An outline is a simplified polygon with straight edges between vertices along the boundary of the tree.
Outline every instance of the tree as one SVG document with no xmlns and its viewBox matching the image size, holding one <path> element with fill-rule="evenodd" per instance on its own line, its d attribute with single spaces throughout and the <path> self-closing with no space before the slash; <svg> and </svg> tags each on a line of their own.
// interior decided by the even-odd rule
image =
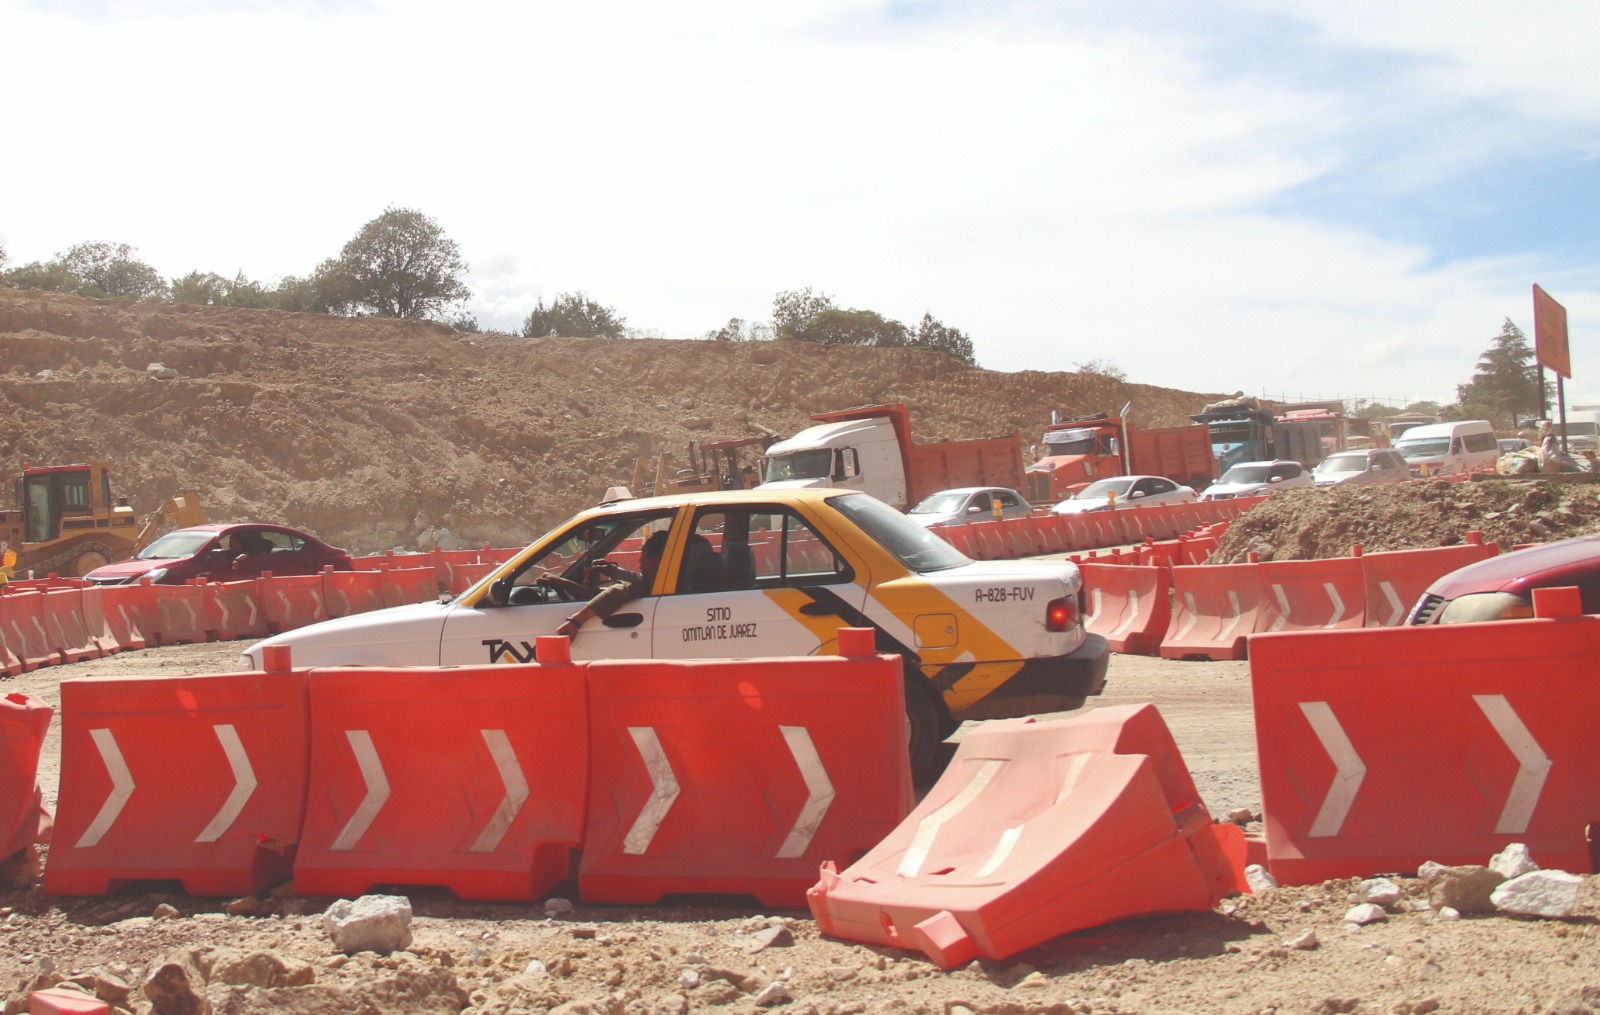
<svg viewBox="0 0 1600 1015">
<path fill-rule="evenodd" d="M 523 323 L 522 334 L 526 337 L 556 336 L 569 337 L 600 337 L 617 338 L 623 335 L 626 320 L 612 308 L 604 306 L 590 299 L 583 291 L 559 294 L 547 308 L 542 298 Z"/>
<path fill-rule="evenodd" d="M 958 329 L 946 326 L 926 312 L 913 333 L 912 346 L 945 353 L 968 365 L 976 365 L 973 343 L 967 335 Z"/>
<path fill-rule="evenodd" d="M 364 313 L 393 318 L 438 318 L 473 295 L 461 278 L 469 271 L 456 245 L 434 220 L 416 210 L 391 207 L 366 225 L 343 247 L 339 256 L 318 266 L 317 283 L 330 308 L 343 313 Z"/>
<path fill-rule="evenodd" d="M 274 295 L 263 286 L 248 279 L 240 271 L 232 280 L 211 272 L 202 273 L 196 270 L 183 277 L 171 279 L 170 296 L 174 302 L 259 309 L 275 306 Z"/>
<path fill-rule="evenodd" d="M 1542 415 L 1543 404 L 1533 350 L 1522 331 L 1508 317 L 1489 347 L 1479 356 L 1472 380 L 1457 387 L 1457 418 L 1487 418 L 1498 427 L 1514 429 L 1518 419 Z"/>
<path fill-rule="evenodd" d="M 3 277 L 6 284 L 16 289 L 34 289 L 61 292 L 75 292 L 82 284 L 82 280 L 70 272 L 58 259 L 47 262 L 30 262 L 6 272 Z"/>
<path fill-rule="evenodd" d="M 797 333 L 808 321 L 822 313 L 838 309 L 832 298 L 826 294 L 816 293 L 808 287 L 798 290 L 780 292 L 774 297 L 773 310 L 773 324 L 775 336 L 780 339 L 793 339 L 798 337 Z"/>
<path fill-rule="evenodd" d="M 825 310 L 806 319 L 793 330 L 791 336 L 794 340 L 827 345 L 846 345 L 876 347 L 903 347 L 909 343 L 909 334 L 904 325 L 869 310 L 841 310 L 836 308 Z"/>
<path fill-rule="evenodd" d="M 166 285 L 156 269 L 136 257 L 136 249 L 125 243 L 90 242 L 75 245 L 58 258 L 67 270 L 83 282 L 77 290 L 78 294 L 97 298 L 134 299 L 165 295 Z"/>
</svg>

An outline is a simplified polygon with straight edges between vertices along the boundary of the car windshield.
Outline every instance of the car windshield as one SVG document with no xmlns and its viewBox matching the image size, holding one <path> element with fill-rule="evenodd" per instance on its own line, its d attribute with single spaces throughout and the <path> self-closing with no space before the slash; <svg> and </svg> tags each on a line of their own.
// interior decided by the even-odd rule
<svg viewBox="0 0 1600 1015">
<path fill-rule="evenodd" d="M 215 532 L 181 530 L 165 534 L 135 555 L 138 559 L 149 560 L 160 560 L 179 559 L 191 557 L 215 537 Z"/>
<path fill-rule="evenodd" d="M 936 534 L 912 521 L 895 509 L 869 495 L 854 493 L 829 499 L 829 504 L 854 522 L 863 531 L 910 570 L 920 573 L 946 569 L 970 563 L 970 559 Z"/>
<path fill-rule="evenodd" d="M 1317 466 L 1315 471 L 1320 474 L 1348 473 L 1365 471 L 1367 467 L 1367 457 L 1363 455 L 1335 455 L 1326 459 Z"/>
<path fill-rule="evenodd" d="M 958 511 L 965 504 L 969 495 L 965 493 L 943 492 L 930 495 L 910 510 L 908 514 L 948 514 Z"/>
<path fill-rule="evenodd" d="M 1124 477 L 1116 479 L 1104 480 L 1093 483 L 1078 493 L 1075 499 L 1084 501 L 1095 500 L 1105 500 L 1111 493 L 1120 498 L 1125 496 L 1135 481 L 1130 478 Z"/>
<path fill-rule="evenodd" d="M 1058 456 L 1094 454 L 1095 448 L 1095 431 L 1091 429 L 1077 429 L 1061 431 L 1049 431 L 1044 434 L 1044 443 L 1049 454 Z"/>
<path fill-rule="evenodd" d="M 831 475 L 832 450 L 827 448 L 782 453 L 769 457 L 765 482 L 827 478 Z"/>
<path fill-rule="evenodd" d="M 1407 441 L 1403 440 L 1396 443 L 1395 448 L 1408 461 L 1422 458 L 1439 457 L 1448 454 L 1450 447 L 1450 438 L 1430 438 Z"/>
<path fill-rule="evenodd" d="M 1233 466 L 1220 478 L 1219 483 L 1226 484 L 1247 484 L 1268 482 L 1271 472 L 1271 466 L 1262 464 Z"/>
</svg>

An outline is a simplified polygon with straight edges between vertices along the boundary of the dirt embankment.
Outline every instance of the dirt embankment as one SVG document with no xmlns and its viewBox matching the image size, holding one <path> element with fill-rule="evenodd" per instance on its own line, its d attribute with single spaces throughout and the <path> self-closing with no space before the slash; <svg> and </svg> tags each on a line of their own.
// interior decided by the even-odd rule
<svg viewBox="0 0 1600 1015">
<path fill-rule="evenodd" d="M 1113 411 L 1131 399 L 1135 423 L 1178 425 L 1216 395 L 1174 391 L 1081 373 L 1030 371 L 1003 373 L 969 367 L 936 353 L 775 343 L 728 344 L 706 341 L 521 338 L 458 333 L 439 324 L 150 303 L 100 302 L 46 293 L 0 289 L 0 462 L 114 461 L 114 492 L 127 495 L 141 515 L 182 489 L 197 489 L 213 519 L 273 521 L 304 527 L 356 552 L 452 545 L 520 545 L 569 514 L 595 503 L 608 485 L 630 482 L 637 458 L 670 451 L 685 465 L 690 442 L 756 435 L 763 427 L 787 436 L 805 426 L 811 412 L 877 402 L 905 402 L 921 440 L 969 438 L 1019 430 L 1031 444 L 1056 410 L 1070 414 Z M 145 370 L 153 362 L 177 371 L 175 380 L 153 380 Z M 1076 354 L 1064 347 L 1040 359 L 1065 368 Z"/>
</svg>

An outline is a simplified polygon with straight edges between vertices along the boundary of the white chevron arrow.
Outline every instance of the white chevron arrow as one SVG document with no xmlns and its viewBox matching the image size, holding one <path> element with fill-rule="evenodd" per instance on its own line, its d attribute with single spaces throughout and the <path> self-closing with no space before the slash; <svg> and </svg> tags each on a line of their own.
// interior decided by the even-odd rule
<svg viewBox="0 0 1600 1015">
<path fill-rule="evenodd" d="M 1226 594 L 1231 610 L 1227 625 L 1219 631 L 1216 641 L 1220 643 L 1229 639 L 1242 618 L 1238 595 L 1235 590 L 1228 590 Z"/>
<path fill-rule="evenodd" d="M 1399 626 L 1404 617 L 1406 611 L 1391 582 L 1387 581 L 1379 581 L 1378 586 L 1392 610 L 1388 619 L 1382 622 L 1382 626 L 1389 627 Z"/>
<path fill-rule="evenodd" d="M 655 730 L 651 727 L 629 727 L 629 732 L 642 757 L 653 786 L 652 794 L 630 828 L 623 841 L 623 852 L 629 854 L 642 854 L 647 850 L 680 792 L 680 787 Z"/>
<path fill-rule="evenodd" d="M 1123 620 L 1111 633 L 1110 637 L 1119 637 L 1124 635 L 1138 617 L 1140 601 L 1138 591 L 1129 589 L 1128 600 Z"/>
<path fill-rule="evenodd" d="M 363 800 L 329 848 L 336 851 L 351 850 L 365 833 L 385 804 L 390 795 L 390 785 L 374 746 L 369 732 L 365 730 L 346 730 L 346 736 L 361 772 L 367 791 Z"/>
<path fill-rule="evenodd" d="M 1086 611 L 1084 621 L 1086 627 L 1094 624 L 1098 618 L 1102 605 L 1102 590 L 1098 588 L 1089 589 L 1089 607 Z"/>
<path fill-rule="evenodd" d="M 509 829 L 529 795 L 529 788 L 515 752 L 504 730 L 479 730 L 494 761 L 506 792 L 496 811 L 470 848 L 471 852 L 491 852 L 495 850 Z"/>
<path fill-rule="evenodd" d="M 1186 638 L 1198 621 L 1199 616 L 1194 594 L 1190 592 L 1184 592 L 1183 598 L 1187 608 L 1183 623 L 1173 636 L 1173 641 L 1181 641 Z"/>
<path fill-rule="evenodd" d="M 975 875 L 980 878 L 991 877 L 1012 854 L 1026 826 L 1026 822 L 1004 829 L 994 849 Z M 1069 795 L 1093 755 L 1087 753 L 1074 754 L 1063 772 L 1054 802 L 1058 805 Z"/>
<path fill-rule="evenodd" d="M 1271 632 L 1281 631 L 1286 624 L 1290 616 L 1291 608 L 1284 590 L 1281 584 L 1272 584 L 1273 593 L 1279 608 L 1279 615 L 1267 629 Z"/>
<path fill-rule="evenodd" d="M 1345 612 L 1345 606 L 1333 582 L 1324 582 L 1323 587 L 1334 607 L 1334 611 L 1331 618 L 1323 627 L 1327 629 L 1333 629 L 1343 617 Z"/>
<path fill-rule="evenodd" d="M 1503 695 L 1473 695 L 1474 700 L 1518 762 L 1519 768 L 1495 828 L 1496 834 L 1520 834 L 1526 832 L 1546 780 L 1553 763 Z"/>
<path fill-rule="evenodd" d="M 90 730 L 90 735 L 112 780 L 112 788 L 96 816 L 75 845 L 78 849 L 96 846 L 120 814 L 135 788 L 135 784 L 130 771 L 112 733 L 108 728 Z"/>
<path fill-rule="evenodd" d="M 803 856 L 835 798 L 835 791 L 821 758 L 807 729 L 802 726 L 786 726 L 780 725 L 779 729 L 799 769 L 808 791 L 808 797 L 786 838 L 775 854 L 779 858 L 791 858 Z"/>
<path fill-rule="evenodd" d="M 212 727 L 227 757 L 235 780 L 234 788 L 221 808 L 195 839 L 197 843 L 214 842 L 232 825 L 258 786 L 249 758 L 235 727 L 231 724 L 217 724 Z"/>
<path fill-rule="evenodd" d="M 1300 708 L 1336 768 L 1335 776 L 1307 835 L 1313 837 L 1329 837 L 1338 835 L 1368 770 L 1326 701 L 1300 702 Z"/>
<path fill-rule="evenodd" d="M 943 825 L 956 817 L 983 792 L 1006 763 L 1005 759 L 987 759 L 977 765 L 971 778 L 953 798 L 922 819 L 896 871 L 902 877 L 914 877 L 918 875 L 939 831 Z"/>
</svg>

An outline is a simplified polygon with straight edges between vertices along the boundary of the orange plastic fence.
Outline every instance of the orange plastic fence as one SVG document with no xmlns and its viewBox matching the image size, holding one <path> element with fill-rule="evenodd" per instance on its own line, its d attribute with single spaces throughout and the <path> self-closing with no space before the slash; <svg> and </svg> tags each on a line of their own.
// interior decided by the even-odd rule
<svg viewBox="0 0 1600 1015">
<path fill-rule="evenodd" d="M 1339 558 L 1264 562 L 1256 565 L 1261 586 L 1260 604 L 1255 631 L 1264 632 L 1358 628 L 1366 624 L 1366 583 L 1361 556 Z"/>
<path fill-rule="evenodd" d="M 1281 884 L 1304 884 L 1335 878 L 1415 871 L 1422 863 L 1479 864 L 1513 841 L 1526 844 L 1541 866 L 1579 872 L 1594 869 L 1585 828 L 1600 820 L 1600 794 L 1592 774 L 1600 768 L 1600 739 L 1594 736 L 1592 716 L 1594 647 L 1600 637 L 1600 618 L 1573 615 L 1564 619 L 1266 635 L 1252 639 L 1250 664 L 1269 867 Z M 1538 590 L 1534 606 L 1544 616 L 1566 590 Z M 1396 703 L 1396 688 L 1403 688 L 1409 711 Z M 1573 596 L 1565 605 L 1567 612 L 1582 609 Z"/>
<path fill-rule="evenodd" d="M 0 699 L 0 863 L 7 860 L 45 838 L 52 823 L 51 815 L 44 806 L 37 776 L 41 748 L 48 731 L 53 711 L 50 706 L 38 699 L 14 692 Z"/>
<path fill-rule="evenodd" d="M 1260 598 L 1260 583 L 1256 564 L 1233 564 L 1229 565 L 1181 566 L 1172 568 L 1173 596 L 1171 622 L 1159 648 L 1163 658 L 1241 659 L 1245 657 L 1247 639 L 1255 628 Z"/>
<path fill-rule="evenodd" d="M 1368 627 L 1393 627 L 1402 624 L 1409 611 L 1429 585 L 1438 578 L 1458 568 L 1495 555 L 1498 549 L 1492 544 L 1485 545 L 1480 541 L 1445 547 L 1363 554 L 1362 560 L 1366 589 Z"/>
<path fill-rule="evenodd" d="M 1120 565 L 1084 563 L 1080 565 L 1085 587 L 1084 621 L 1087 631 L 1105 637 L 1112 651 L 1128 654 L 1156 654 L 1170 622 L 1170 570 L 1160 566 Z"/>
</svg>

